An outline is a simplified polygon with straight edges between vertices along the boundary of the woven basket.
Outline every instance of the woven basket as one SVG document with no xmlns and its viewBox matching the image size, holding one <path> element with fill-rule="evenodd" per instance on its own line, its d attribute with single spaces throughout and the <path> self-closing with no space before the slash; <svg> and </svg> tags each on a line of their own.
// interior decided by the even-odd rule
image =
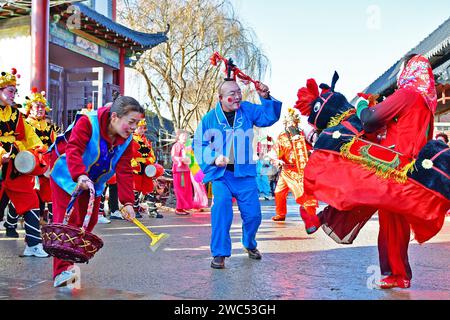
<svg viewBox="0 0 450 320">
<path fill-rule="evenodd" d="M 73 194 L 66 211 L 63 223 L 49 224 L 41 228 L 43 243 L 43 247 L 46 252 L 52 256 L 63 260 L 75 263 L 87 263 L 99 249 L 103 247 L 103 241 L 97 236 L 89 232 L 85 231 L 89 224 L 93 209 L 95 198 L 95 191 L 90 187 L 90 198 L 87 212 L 82 228 L 68 225 L 68 222 L 73 211 L 73 208 L 76 198 L 81 194 L 82 190 L 78 188 Z"/>
</svg>

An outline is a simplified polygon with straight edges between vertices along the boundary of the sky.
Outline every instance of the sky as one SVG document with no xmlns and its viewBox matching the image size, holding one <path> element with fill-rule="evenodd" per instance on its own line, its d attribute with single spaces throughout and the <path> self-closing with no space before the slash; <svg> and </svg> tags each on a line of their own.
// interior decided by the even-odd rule
<svg viewBox="0 0 450 320">
<path fill-rule="evenodd" d="M 269 87 L 273 96 L 283 102 L 283 111 L 294 105 L 298 89 L 306 84 L 307 78 L 315 78 L 318 83 L 330 83 L 335 69 L 341 77 L 335 88 L 350 100 L 366 88 L 396 62 L 442 24 L 450 15 L 450 2 L 446 0 L 419 1 L 415 0 L 340 0 L 323 0 L 319 1 L 291 0 L 263 1 L 259 0 L 230 0 L 242 22 L 255 31 L 261 47 L 270 61 L 271 68 L 263 80 Z M 277 123 L 277 129 L 281 130 L 281 124 Z M 246 66 L 240 66 L 244 71 Z"/>
<path fill-rule="evenodd" d="M 241 21 L 255 32 L 260 46 L 270 61 L 270 70 L 262 81 L 269 85 L 272 95 L 283 103 L 283 113 L 295 103 L 298 89 L 306 84 L 306 79 L 315 78 L 318 83 L 330 83 L 335 70 L 339 72 L 340 78 L 335 89 L 344 94 L 349 101 L 366 88 L 396 62 L 442 24 L 450 15 L 450 0 L 340 0 L 307 0 L 230 0 Z M 270 132 L 278 132 L 282 130 L 281 120 Z M 244 72 L 246 66 L 239 66 Z"/>
</svg>

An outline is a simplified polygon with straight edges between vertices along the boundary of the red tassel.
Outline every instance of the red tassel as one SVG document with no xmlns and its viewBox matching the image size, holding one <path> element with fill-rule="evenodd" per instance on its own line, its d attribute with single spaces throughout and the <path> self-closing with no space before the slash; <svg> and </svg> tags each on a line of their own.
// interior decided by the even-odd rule
<svg viewBox="0 0 450 320">
<path fill-rule="evenodd" d="M 32 87 L 31 92 L 33 93 L 37 93 L 37 88 L 36 87 Z"/>
<path fill-rule="evenodd" d="M 16 75 L 17 71 L 17 69 L 15 68 L 10 69 L 13 71 L 11 71 L 12 75 Z"/>
</svg>

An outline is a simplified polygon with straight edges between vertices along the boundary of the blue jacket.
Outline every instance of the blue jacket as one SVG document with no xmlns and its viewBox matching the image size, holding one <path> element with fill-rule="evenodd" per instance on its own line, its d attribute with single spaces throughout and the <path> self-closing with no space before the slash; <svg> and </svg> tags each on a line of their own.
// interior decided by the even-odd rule
<svg viewBox="0 0 450 320">
<path fill-rule="evenodd" d="M 97 197 L 102 195 L 107 181 L 114 175 L 116 166 L 119 160 L 131 142 L 132 135 L 122 144 L 114 147 L 113 152 L 108 152 L 106 143 L 101 136 L 99 122 L 97 112 L 94 111 L 87 114 L 92 127 L 92 135 L 90 140 L 82 157 L 84 165 L 86 166 L 89 178 L 93 181 Z M 69 194 L 73 193 L 76 187 L 77 183 L 73 181 L 69 172 L 65 153 L 61 155 L 58 154 L 58 158 L 55 162 L 51 172 L 51 176 L 55 183 Z M 72 125 L 67 129 L 65 133 L 57 138 L 55 142 L 50 148 L 50 150 L 55 149 L 57 153 L 57 149 L 56 144 L 63 139 L 67 140 L 68 135 L 81 115 L 77 115 L 76 119 Z"/>
<path fill-rule="evenodd" d="M 203 117 L 201 122 L 195 133 L 194 137 L 193 146 L 195 157 L 205 176 L 203 182 L 206 183 L 220 178 L 225 174 L 226 167 L 218 167 L 214 164 L 215 160 L 218 156 L 223 155 L 230 158 L 231 150 L 231 145 L 234 145 L 234 173 L 235 177 L 241 177 L 256 176 L 256 163 L 253 158 L 253 127 L 269 127 L 278 121 L 281 113 L 282 103 L 274 99 L 265 99 L 261 98 L 261 105 L 253 104 L 245 101 L 241 102 L 241 106 L 236 112 L 233 128 L 229 125 L 221 106 L 220 103 Z"/>
</svg>

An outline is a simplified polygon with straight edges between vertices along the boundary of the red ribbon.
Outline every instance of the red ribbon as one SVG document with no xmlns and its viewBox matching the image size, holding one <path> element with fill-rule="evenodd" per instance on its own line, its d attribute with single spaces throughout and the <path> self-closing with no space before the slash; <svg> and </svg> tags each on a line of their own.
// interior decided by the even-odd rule
<svg viewBox="0 0 450 320">
<path fill-rule="evenodd" d="M 242 72 L 238 67 L 234 66 L 233 65 L 231 71 L 233 72 L 235 81 L 238 78 L 246 84 L 250 82 L 252 82 L 255 86 L 256 90 L 260 90 L 261 88 L 261 84 L 260 82 L 253 79 L 249 76 Z M 228 64 L 228 59 L 227 59 L 223 57 L 217 52 L 216 51 L 210 59 L 212 65 L 214 66 L 218 66 L 219 62 L 222 61 L 224 62 L 226 67 L 225 72 L 225 74 L 228 74 L 228 68 L 230 67 Z"/>
</svg>

